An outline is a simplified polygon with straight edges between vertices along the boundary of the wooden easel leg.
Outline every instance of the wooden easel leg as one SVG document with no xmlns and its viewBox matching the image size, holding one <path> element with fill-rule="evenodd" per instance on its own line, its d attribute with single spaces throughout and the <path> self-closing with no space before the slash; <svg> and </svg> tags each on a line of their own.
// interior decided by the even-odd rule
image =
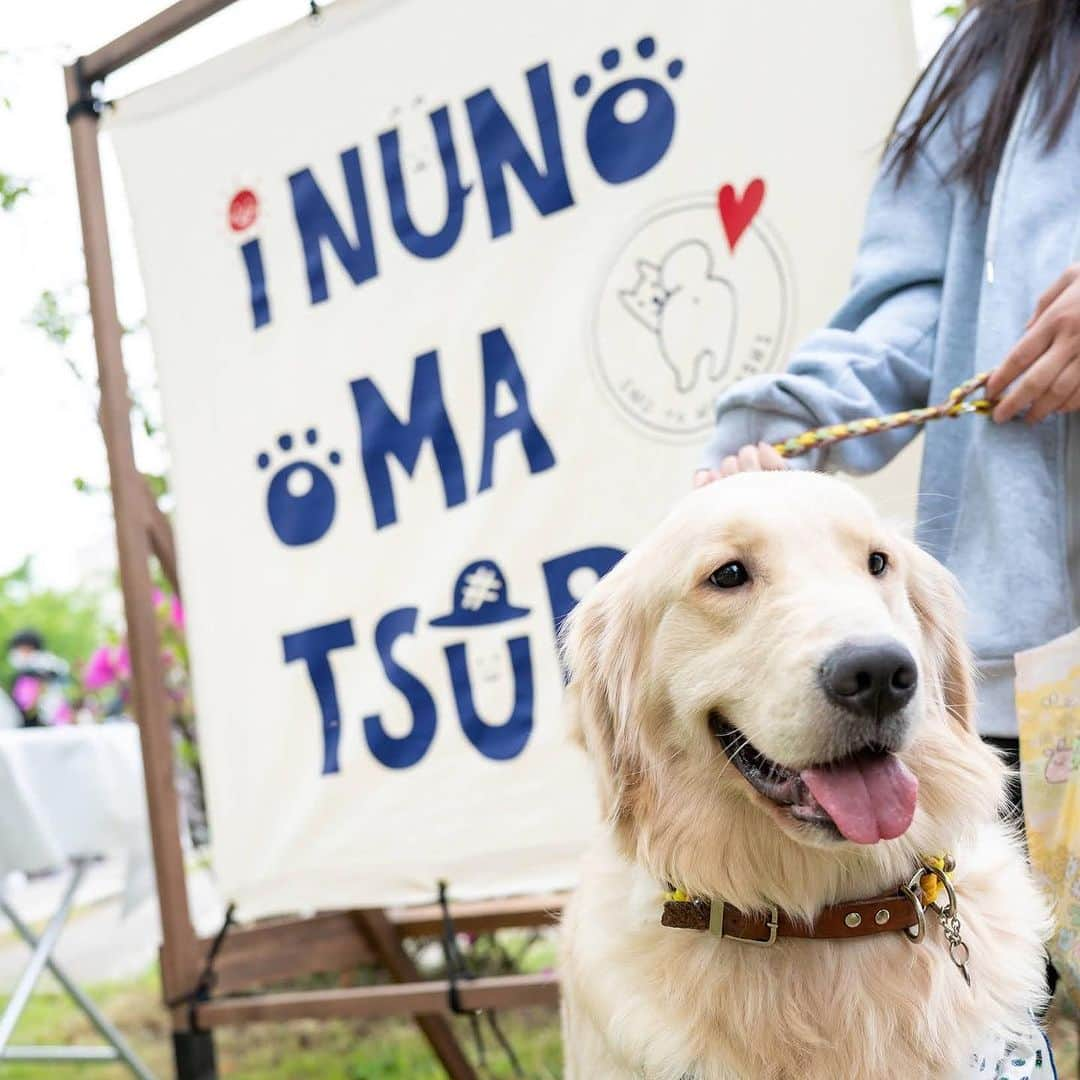
<svg viewBox="0 0 1080 1080">
<path fill-rule="evenodd" d="M 212 1033 L 208 1031 L 173 1031 L 173 1040 L 176 1080 L 217 1080 L 216 1060 Z"/>
<path fill-rule="evenodd" d="M 382 909 L 364 909 L 352 913 L 380 963 L 397 983 L 420 981 L 421 975 L 404 949 L 393 925 Z M 443 1016 L 433 1015 L 416 1015 L 417 1024 L 452 1080 L 477 1080 L 477 1074 L 468 1060 L 449 1023 Z"/>
<path fill-rule="evenodd" d="M 148 812 L 162 929 L 161 970 L 165 1001 L 178 1000 L 194 989 L 203 960 L 190 917 L 174 777 L 170 703 L 166 692 L 150 568 L 152 518 L 145 482 L 136 470 L 131 429 L 129 392 L 123 361 L 98 144 L 97 115 L 85 99 L 88 93 L 79 64 L 65 68 L 70 129 L 100 386 L 100 420 L 108 458 L 133 686 L 133 710 L 140 732 Z M 184 1077 L 212 1076 L 212 1045 L 206 1035 L 200 1059 L 211 1063 L 211 1072 L 188 1072 Z M 188 1044 L 182 1023 L 176 1023 L 177 1038 Z"/>
</svg>

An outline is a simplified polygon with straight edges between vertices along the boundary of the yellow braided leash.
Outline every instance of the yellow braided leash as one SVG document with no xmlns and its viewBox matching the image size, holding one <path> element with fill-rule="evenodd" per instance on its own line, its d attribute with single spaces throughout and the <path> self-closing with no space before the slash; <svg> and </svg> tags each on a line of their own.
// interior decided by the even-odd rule
<svg viewBox="0 0 1080 1080">
<path fill-rule="evenodd" d="M 852 438 L 924 423 L 942 418 L 990 412 L 997 403 L 984 397 L 973 401 L 965 400 L 975 391 L 985 386 L 991 372 L 984 372 L 964 382 L 951 391 L 946 401 L 941 404 L 893 414 L 883 417 L 861 419 L 842 424 L 832 425 L 810 430 L 780 443 L 772 444 L 781 457 L 790 458 Z"/>
</svg>

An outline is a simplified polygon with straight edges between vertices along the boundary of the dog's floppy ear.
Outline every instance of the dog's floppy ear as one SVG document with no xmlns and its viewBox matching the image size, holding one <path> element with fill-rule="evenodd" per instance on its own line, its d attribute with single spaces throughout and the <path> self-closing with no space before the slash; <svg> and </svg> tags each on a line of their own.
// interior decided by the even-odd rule
<svg viewBox="0 0 1080 1080">
<path fill-rule="evenodd" d="M 973 731 L 975 727 L 975 693 L 972 656 L 964 633 L 965 610 L 955 578 L 935 559 L 912 543 L 908 543 L 910 568 L 908 593 L 928 643 L 932 661 L 936 667 L 936 684 L 940 689 L 946 711 L 965 729 Z"/>
<path fill-rule="evenodd" d="M 644 617 L 637 609 L 632 589 L 619 587 L 625 572 L 622 564 L 596 585 L 568 618 L 562 632 L 562 652 L 570 680 L 568 691 L 573 735 L 582 743 L 593 760 L 598 775 L 603 811 L 620 830 L 632 829 L 637 799 L 643 776 L 643 763 L 636 714 L 639 703 L 641 663 L 645 652 Z"/>
</svg>

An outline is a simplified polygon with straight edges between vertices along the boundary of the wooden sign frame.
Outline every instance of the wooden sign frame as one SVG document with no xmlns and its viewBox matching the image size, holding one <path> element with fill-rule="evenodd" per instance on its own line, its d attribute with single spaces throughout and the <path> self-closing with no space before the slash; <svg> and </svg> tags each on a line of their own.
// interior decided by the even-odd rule
<svg viewBox="0 0 1080 1080">
<path fill-rule="evenodd" d="M 448 980 L 423 981 L 401 942 L 406 937 L 439 934 L 444 923 L 438 906 L 393 910 L 373 909 L 323 913 L 304 919 L 279 919 L 233 930 L 218 940 L 197 936 L 190 917 L 175 784 L 169 703 L 164 685 L 159 636 L 152 596 L 151 555 L 179 593 L 173 532 L 136 467 L 98 144 L 100 104 L 91 91 L 95 83 L 232 4 L 236 0 L 182 0 L 64 69 L 64 75 L 100 388 L 100 421 L 107 451 L 124 606 L 131 658 L 134 714 L 139 725 L 163 939 L 160 955 L 163 994 L 170 1011 L 177 1080 L 213 1080 L 217 1077 L 212 1034 L 214 1027 L 303 1018 L 412 1016 L 453 1080 L 475 1080 L 475 1074 L 449 1024 L 452 985 Z M 557 1003 L 557 977 L 546 974 L 479 978 L 457 984 L 457 1007 L 466 1011 Z M 561 896 L 552 895 L 451 906 L 457 930 L 477 932 L 554 923 L 561 909 Z M 388 973 L 395 985 L 283 992 L 262 990 L 267 985 L 316 973 L 341 973 L 374 963 Z"/>
</svg>

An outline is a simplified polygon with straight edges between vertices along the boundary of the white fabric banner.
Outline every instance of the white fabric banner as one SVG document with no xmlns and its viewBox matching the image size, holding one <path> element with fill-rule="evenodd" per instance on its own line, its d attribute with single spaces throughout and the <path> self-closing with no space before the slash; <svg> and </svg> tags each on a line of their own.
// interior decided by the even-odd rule
<svg viewBox="0 0 1080 1080">
<path fill-rule="evenodd" d="M 689 484 L 718 392 L 747 373 L 779 368 L 795 338 L 821 322 L 845 293 L 870 180 L 892 118 L 915 72 L 906 0 L 830 0 L 829 4 L 551 0 L 540 7 L 493 0 L 342 0 L 310 19 L 120 102 L 109 120 L 133 213 L 173 457 L 177 529 L 217 873 L 242 915 L 432 900 L 441 877 L 461 899 L 568 885 L 595 807 L 584 761 L 566 745 L 555 629 L 575 601 Z"/>
</svg>

